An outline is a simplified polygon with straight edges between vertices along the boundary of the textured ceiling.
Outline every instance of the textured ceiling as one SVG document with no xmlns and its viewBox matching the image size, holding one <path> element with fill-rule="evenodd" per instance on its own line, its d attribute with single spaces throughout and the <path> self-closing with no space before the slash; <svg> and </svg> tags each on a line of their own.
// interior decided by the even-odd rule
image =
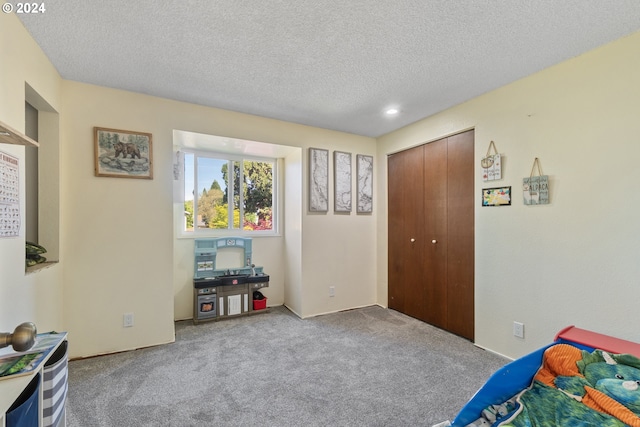
<svg viewBox="0 0 640 427">
<path fill-rule="evenodd" d="M 190 0 L 66 0 L 45 2 L 46 13 L 18 15 L 63 78 L 357 134 L 376 137 L 629 34 L 640 29 L 640 0 L 233 0 L 200 1 Z M 401 111 L 396 117 L 385 117 L 383 111 L 393 105 Z"/>
</svg>

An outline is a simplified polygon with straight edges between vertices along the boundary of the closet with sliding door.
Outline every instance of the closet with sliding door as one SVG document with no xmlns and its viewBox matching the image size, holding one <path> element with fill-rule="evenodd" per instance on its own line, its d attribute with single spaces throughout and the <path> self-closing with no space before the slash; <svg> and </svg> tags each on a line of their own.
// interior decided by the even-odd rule
<svg viewBox="0 0 640 427">
<path fill-rule="evenodd" d="M 388 155 L 388 307 L 473 341 L 474 333 L 474 131 L 470 130 L 397 153 Z"/>
</svg>

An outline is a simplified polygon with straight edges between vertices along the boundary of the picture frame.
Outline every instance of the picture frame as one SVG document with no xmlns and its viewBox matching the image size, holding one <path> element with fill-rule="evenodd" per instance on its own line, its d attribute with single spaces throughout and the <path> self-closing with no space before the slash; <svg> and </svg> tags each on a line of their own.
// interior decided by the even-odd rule
<svg viewBox="0 0 640 427">
<path fill-rule="evenodd" d="M 511 205 L 511 185 L 506 187 L 502 187 L 488 188 L 482 189 L 482 207 L 499 206 L 507 206 Z"/>
<path fill-rule="evenodd" d="M 328 194 L 329 190 L 328 186 L 329 170 L 329 153 L 327 149 L 309 148 L 309 212 L 327 212 L 328 208 L 329 198 Z"/>
<path fill-rule="evenodd" d="M 152 134 L 141 132 L 99 127 L 94 127 L 94 168 L 95 176 L 100 177 L 130 178 L 141 179 L 153 179 L 152 140 Z"/>
<path fill-rule="evenodd" d="M 356 213 L 372 213 L 373 185 L 373 156 L 358 154 L 356 158 L 357 190 Z"/>
<path fill-rule="evenodd" d="M 334 212 L 351 212 L 352 208 L 352 155 L 349 153 L 338 151 L 334 151 Z"/>
</svg>

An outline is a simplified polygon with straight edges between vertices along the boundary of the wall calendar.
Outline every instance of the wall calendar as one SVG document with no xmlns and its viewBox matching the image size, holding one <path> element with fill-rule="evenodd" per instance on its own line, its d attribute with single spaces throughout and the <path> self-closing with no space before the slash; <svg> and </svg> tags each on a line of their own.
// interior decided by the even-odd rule
<svg viewBox="0 0 640 427">
<path fill-rule="evenodd" d="M 19 159 L 4 152 L 0 151 L 0 238 L 15 237 L 19 235 L 21 222 L 20 213 L 19 182 Z"/>
</svg>

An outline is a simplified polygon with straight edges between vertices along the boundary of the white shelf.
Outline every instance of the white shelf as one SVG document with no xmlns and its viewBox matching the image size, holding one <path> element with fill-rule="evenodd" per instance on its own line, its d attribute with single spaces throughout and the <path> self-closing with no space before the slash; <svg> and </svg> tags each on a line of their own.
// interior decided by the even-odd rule
<svg viewBox="0 0 640 427">
<path fill-rule="evenodd" d="M 30 146 L 39 147 L 39 143 L 30 138 L 22 133 L 14 129 L 8 125 L 1 121 L 0 122 L 0 143 Z"/>
</svg>

